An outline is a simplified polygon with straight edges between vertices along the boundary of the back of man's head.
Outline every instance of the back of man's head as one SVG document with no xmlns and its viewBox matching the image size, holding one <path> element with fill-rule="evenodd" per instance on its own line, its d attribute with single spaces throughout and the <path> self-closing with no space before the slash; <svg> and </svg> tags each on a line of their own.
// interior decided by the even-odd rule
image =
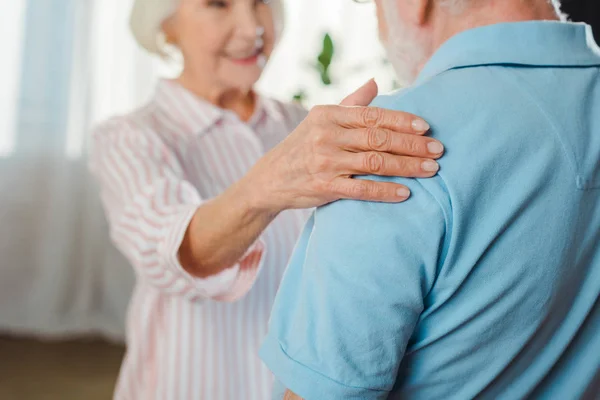
<svg viewBox="0 0 600 400">
<path fill-rule="evenodd" d="M 398 80 L 404 85 L 412 83 L 425 63 L 438 48 L 451 37 L 463 31 L 481 26 L 505 22 L 514 22 L 532 20 L 558 20 L 564 18 L 560 13 L 560 0 L 417 0 L 408 2 L 404 0 L 377 0 L 380 37 L 386 49 L 390 60 L 396 71 Z"/>
</svg>

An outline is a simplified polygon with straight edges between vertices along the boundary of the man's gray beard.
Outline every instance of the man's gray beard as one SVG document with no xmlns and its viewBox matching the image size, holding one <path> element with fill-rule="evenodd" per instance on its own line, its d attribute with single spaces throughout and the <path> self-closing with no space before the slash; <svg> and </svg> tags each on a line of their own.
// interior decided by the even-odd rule
<svg viewBox="0 0 600 400">
<path fill-rule="evenodd" d="M 402 87 L 406 87 L 411 85 L 414 81 L 416 77 L 415 77 L 413 72 L 410 72 L 413 70 L 405 59 L 408 55 L 397 54 L 398 48 L 391 43 L 388 37 L 388 41 L 384 44 L 389 62 L 390 62 L 395 72 L 397 83 Z"/>
<path fill-rule="evenodd" d="M 413 83 L 417 76 L 417 66 L 421 64 L 424 57 L 424 52 L 422 48 L 415 43 L 410 41 L 410 36 L 407 31 L 399 20 L 395 4 L 388 0 L 384 2 L 384 8 L 388 29 L 388 37 L 383 44 L 388 58 L 396 73 L 396 77 L 399 84 L 403 87 L 409 86 Z"/>
</svg>

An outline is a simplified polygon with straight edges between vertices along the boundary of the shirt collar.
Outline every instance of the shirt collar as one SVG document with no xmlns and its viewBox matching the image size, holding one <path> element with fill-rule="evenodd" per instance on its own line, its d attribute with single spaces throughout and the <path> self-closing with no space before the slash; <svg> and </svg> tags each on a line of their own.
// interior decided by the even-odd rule
<svg viewBox="0 0 600 400">
<path fill-rule="evenodd" d="M 529 21 L 525 22 L 504 23 L 475 28 L 456 35 L 443 44 L 422 69 L 415 83 L 419 84 L 445 71 L 453 69 L 487 65 L 515 65 L 561 67 L 583 67 L 600 65 L 600 50 L 594 40 L 591 27 L 585 24 L 554 21 Z"/>
<path fill-rule="evenodd" d="M 232 112 L 218 107 L 189 91 L 185 88 L 175 81 L 167 79 L 161 79 L 158 84 L 155 94 L 154 100 L 158 106 L 165 114 L 169 116 L 171 121 L 179 127 L 184 133 L 191 134 L 199 134 L 203 133 L 223 119 L 228 116 L 235 116 Z M 276 101 L 257 94 L 257 104 L 255 112 L 247 124 L 253 127 L 261 122 L 265 116 L 272 119 L 281 120 L 285 118 Z"/>
<path fill-rule="evenodd" d="M 250 119 L 249 123 L 253 125 L 259 122 L 261 118 L 265 116 L 269 118 L 278 122 L 282 122 L 285 121 L 285 115 L 280 102 L 268 97 L 260 95 L 257 95 L 257 109 L 255 112 L 254 116 Z"/>
</svg>

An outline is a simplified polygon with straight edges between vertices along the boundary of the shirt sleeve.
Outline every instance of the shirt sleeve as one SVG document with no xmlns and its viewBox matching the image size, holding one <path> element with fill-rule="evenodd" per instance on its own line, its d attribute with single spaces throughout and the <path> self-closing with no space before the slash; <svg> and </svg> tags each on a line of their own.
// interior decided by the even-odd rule
<svg viewBox="0 0 600 400">
<path fill-rule="evenodd" d="M 394 179 L 411 187 L 412 197 L 404 204 L 385 204 L 354 201 L 340 201 L 318 209 L 307 225 L 288 267 L 274 306 L 268 334 L 260 351 L 262 359 L 282 384 L 306 400 L 329 399 L 386 399 L 394 385 L 403 356 L 424 307 L 424 300 L 434 281 L 445 236 L 446 220 L 442 206 L 418 181 Z M 383 180 L 387 178 L 368 178 Z"/>
<path fill-rule="evenodd" d="M 290 131 L 296 128 L 307 116 L 308 115 L 308 111 L 303 107 L 299 104 L 291 103 L 289 107 L 290 119 L 292 123 L 292 126 Z"/>
<path fill-rule="evenodd" d="M 220 301 L 233 301 L 246 294 L 255 282 L 265 251 L 264 243 L 259 239 L 235 266 L 207 279 L 199 279 L 192 276 L 182 267 L 178 256 L 182 241 L 193 216 L 203 200 L 196 189 L 186 178 L 184 171 L 175 153 L 150 130 L 146 131 L 125 120 L 112 120 L 97 128 L 93 135 L 89 166 L 100 183 L 101 195 L 109 222 L 111 239 L 133 266 L 139 278 L 165 293 L 183 296 L 193 301 L 209 299 Z"/>
<path fill-rule="evenodd" d="M 282 110 L 284 117 L 285 115 L 286 126 L 287 130 L 286 135 L 292 132 L 307 116 L 308 112 L 301 104 L 293 102 L 286 103 L 278 102 L 279 106 Z"/>
</svg>

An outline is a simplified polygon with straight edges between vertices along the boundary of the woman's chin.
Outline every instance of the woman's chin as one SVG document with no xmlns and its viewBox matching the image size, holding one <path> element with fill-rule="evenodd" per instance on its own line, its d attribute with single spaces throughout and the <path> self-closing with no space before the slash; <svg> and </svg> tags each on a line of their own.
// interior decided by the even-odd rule
<svg viewBox="0 0 600 400">
<path fill-rule="evenodd" d="M 251 89 L 258 81 L 262 75 L 263 69 L 256 66 L 252 67 L 236 68 L 229 71 L 224 75 L 224 79 L 230 82 L 231 86 L 236 87 L 241 89 L 244 88 Z"/>
</svg>

